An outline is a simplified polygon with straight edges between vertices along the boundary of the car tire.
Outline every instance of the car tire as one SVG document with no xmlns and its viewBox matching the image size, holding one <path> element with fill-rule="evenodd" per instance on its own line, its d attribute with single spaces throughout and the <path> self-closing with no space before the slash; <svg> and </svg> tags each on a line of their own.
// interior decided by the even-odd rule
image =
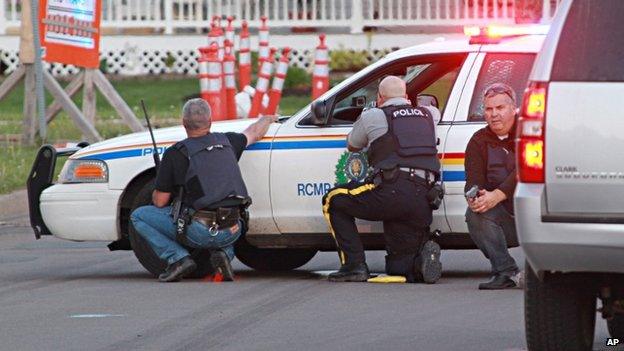
<svg viewBox="0 0 624 351">
<path fill-rule="evenodd" d="M 525 303 L 525 326 L 528 351 L 582 351 L 591 350 L 593 344 L 596 313 L 596 303 L 597 297 L 595 293 L 589 289 L 584 288 L 583 283 L 561 274 L 549 275 L 541 282 L 527 263 L 526 268 Z"/>
<path fill-rule="evenodd" d="M 138 233 L 130 221 L 128 226 L 129 230 L 129 238 L 132 249 L 135 255 L 142 266 L 155 277 L 157 277 L 166 270 L 167 262 L 159 258 L 154 252 L 149 245 Z M 213 273 L 214 271 L 210 262 L 209 250 L 193 249 L 189 249 L 191 256 L 197 265 L 197 268 L 189 276 L 189 278 L 201 278 Z M 151 196 L 154 189 L 154 180 L 152 179 L 144 185 L 135 197 L 132 205 L 131 212 L 137 208 L 143 206 L 152 204 Z"/>
<path fill-rule="evenodd" d="M 620 314 L 615 314 L 611 320 L 607 320 L 607 324 L 609 333 L 611 337 L 620 339 L 620 340 L 624 339 L 624 315 Z"/>
<path fill-rule="evenodd" d="M 259 271 L 286 271 L 298 268 L 310 261 L 316 254 L 318 250 L 310 249 L 272 249 L 258 248 L 251 245 L 243 237 L 237 241 L 235 248 L 236 257 L 244 264 L 249 267 Z"/>
</svg>

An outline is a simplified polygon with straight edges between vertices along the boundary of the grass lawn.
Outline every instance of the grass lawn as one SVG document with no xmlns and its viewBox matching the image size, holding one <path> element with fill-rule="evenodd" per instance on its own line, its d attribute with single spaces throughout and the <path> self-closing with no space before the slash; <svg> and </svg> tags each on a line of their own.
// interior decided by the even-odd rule
<svg viewBox="0 0 624 351">
<path fill-rule="evenodd" d="M 154 127 L 164 127 L 178 124 L 180 110 L 185 100 L 199 93 L 199 85 L 197 79 L 190 78 L 174 79 L 152 78 L 142 78 L 133 80 L 128 79 L 112 82 L 119 93 L 133 110 L 137 116 L 142 119 L 142 112 L 140 108 L 140 100 L 144 98 Z M 0 194 L 7 193 L 17 189 L 23 188 L 38 147 L 29 147 L 7 144 L 1 144 L 3 136 L 9 134 L 20 134 L 22 130 L 23 86 L 20 85 L 0 102 Z M 97 117 L 96 128 L 105 139 L 129 133 L 130 129 L 121 120 L 103 97 L 98 92 L 97 101 Z M 63 111 L 48 126 L 47 143 L 81 140 L 81 132 Z M 286 115 L 294 113 L 311 101 L 309 96 L 284 96 L 281 102 L 281 114 Z M 80 109 L 82 99 L 81 92 L 75 95 L 74 101 Z M 47 96 L 47 104 L 51 104 L 52 98 Z"/>
</svg>

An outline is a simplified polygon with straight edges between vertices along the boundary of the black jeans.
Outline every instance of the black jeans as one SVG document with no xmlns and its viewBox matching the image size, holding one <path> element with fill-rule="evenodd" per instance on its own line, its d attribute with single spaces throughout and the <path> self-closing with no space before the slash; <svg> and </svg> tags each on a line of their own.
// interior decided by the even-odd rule
<svg viewBox="0 0 624 351">
<path fill-rule="evenodd" d="M 355 222 L 355 218 L 373 221 L 383 221 L 385 243 L 388 254 L 418 254 L 422 246 L 428 237 L 429 227 L 432 221 L 432 211 L 426 198 L 428 188 L 423 180 L 415 181 L 416 175 L 411 178 L 403 174 L 393 182 L 385 181 L 376 186 L 372 184 L 357 185 L 351 184 L 337 187 L 329 191 L 323 198 L 323 211 L 337 244 L 339 256 L 342 264 L 352 264 L 365 262 L 364 249 Z"/>
<path fill-rule="evenodd" d="M 518 268 L 515 261 L 511 256 L 507 248 L 508 244 L 515 246 L 517 245 L 517 237 L 514 219 L 505 209 L 502 204 L 499 204 L 485 213 L 475 213 L 468 207 L 466 214 L 466 220 L 471 238 L 477 246 L 490 261 L 493 275 L 501 274 L 508 276 L 512 276 L 518 272 Z"/>
</svg>

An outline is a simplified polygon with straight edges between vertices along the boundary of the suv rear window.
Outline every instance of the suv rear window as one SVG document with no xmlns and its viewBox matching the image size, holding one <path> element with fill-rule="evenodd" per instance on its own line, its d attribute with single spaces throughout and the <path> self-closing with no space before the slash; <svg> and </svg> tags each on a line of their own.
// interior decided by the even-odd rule
<svg viewBox="0 0 624 351">
<path fill-rule="evenodd" d="M 468 121 L 484 121 L 483 100 L 482 94 L 487 87 L 494 83 L 506 83 L 514 89 L 516 94 L 518 105 L 522 100 L 522 96 L 527 83 L 529 74 L 535 58 L 536 54 L 497 53 L 488 53 L 485 58 L 482 66 L 474 89 L 468 116 Z"/>
<path fill-rule="evenodd" d="M 562 30 L 554 58 L 551 80 L 556 81 L 594 81 L 598 82 L 615 81 L 624 81 L 624 67 L 622 63 L 624 56 L 624 26 L 620 24 L 624 16 L 624 0 L 602 0 L 598 3 L 593 1 L 576 1 L 572 4 Z"/>
</svg>

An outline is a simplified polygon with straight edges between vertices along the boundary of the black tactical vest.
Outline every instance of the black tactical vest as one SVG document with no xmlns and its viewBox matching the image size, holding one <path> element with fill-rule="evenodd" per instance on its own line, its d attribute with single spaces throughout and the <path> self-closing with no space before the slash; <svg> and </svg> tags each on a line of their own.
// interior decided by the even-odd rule
<svg viewBox="0 0 624 351">
<path fill-rule="evenodd" d="M 205 136 L 196 138 L 188 138 L 177 143 L 175 147 L 181 150 L 189 160 L 189 165 L 185 179 L 185 203 L 196 210 L 209 208 L 214 204 L 229 197 L 248 197 L 247 190 L 242 177 L 235 153 L 226 135 L 222 133 L 210 133 Z"/>
<path fill-rule="evenodd" d="M 397 166 L 421 169 L 439 173 L 440 169 L 440 164 L 437 154 L 435 131 L 433 118 L 427 109 L 420 107 L 415 108 L 410 105 L 402 105 L 398 106 L 388 106 L 380 108 L 385 113 L 388 126 L 388 132 L 372 142 L 368 152 L 369 163 L 376 169 L 389 169 Z"/>
<path fill-rule="evenodd" d="M 515 169 L 515 154 L 513 150 L 508 150 L 501 146 L 496 146 L 489 144 L 487 146 L 487 175 L 488 189 L 497 189 L 504 181 Z"/>
</svg>

